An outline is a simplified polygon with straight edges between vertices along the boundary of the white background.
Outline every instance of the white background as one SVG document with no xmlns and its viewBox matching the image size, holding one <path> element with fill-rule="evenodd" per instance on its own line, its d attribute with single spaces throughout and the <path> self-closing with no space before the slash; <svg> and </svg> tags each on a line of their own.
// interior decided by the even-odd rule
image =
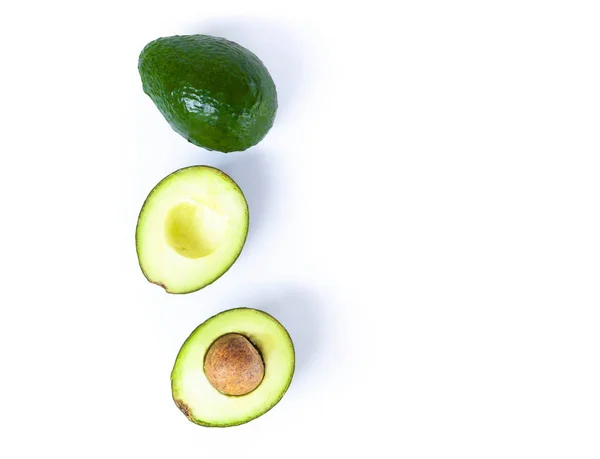
<svg viewBox="0 0 600 459">
<path fill-rule="evenodd" d="M 1 195 L 0 256 L 3 282 L 0 303 L 0 458 L 58 457 L 63 458 L 211 457 L 230 458 L 334 457 L 471 458 L 600 458 L 600 26 L 600 7 L 596 1 L 370 1 L 361 3 L 316 1 L 64 1 L 4 2 L 0 12 Z M 275 126 L 261 144 L 246 152 L 227 155 L 201 150 L 174 133 L 143 91 L 137 70 L 137 56 L 146 43 L 162 35 L 205 33 L 223 36 L 252 49 L 270 69 L 279 91 L 280 108 Z M 297 373 L 289 392 L 274 410 L 245 426 L 208 430 L 188 422 L 171 401 L 169 374 L 180 345 L 197 324 L 220 311 L 241 305 L 269 310 L 287 326 L 297 347 Z M 248 242 L 239 261 L 215 284 L 197 293 L 175 297 L 146 282 L 137 265 L 134 243 L 135 220 L 146 194 L 164 175 L 190 164 L 210 164 L 229 172 L 248 196 L 252 222 Z"/>
</svg>

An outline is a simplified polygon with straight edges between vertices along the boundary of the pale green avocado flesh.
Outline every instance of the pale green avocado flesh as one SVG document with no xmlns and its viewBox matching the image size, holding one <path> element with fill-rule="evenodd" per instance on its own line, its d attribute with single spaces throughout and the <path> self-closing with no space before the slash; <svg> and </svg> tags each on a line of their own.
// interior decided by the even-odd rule
<svg viewBox="0 0 600 459">
<path fill-rule="evenodd" d="M 141 270 L 149 281 L 163 287 L 168 293 L 189 293 L 200 289 L 213 282 L 228 270 L 239 256 L 246 240 L 249 222 L 248 206 L 242 191 L 230 177 L 216 168 L 205 166 L 191 166 L 174 172 L 159 182 L 149 194 L 140 212 L 136 230 L 136 249 Z"/>
<path fill-rule="evenodd" d="M 203 426 L 224 427 L 242 424 L 252 420 L 264 414 L 279 402 L 289 387 L 294 373 L 295 363 L 295 355 L 293 343 L 286 329 L 274 318 L 265 312 L 248 308 L 239 308 L 225 311 L 212 317 L 195 329 L 182 346 L 176 359 L 171 375 L 172 395 L 176 405 L 190 421 Z M 204 359 L 209 348 L 218 338 L 229 333 L 235 333 L 245 336 L 259 352 L 263 359 L 265 371 L 263 379 L 256 389 L 246 395 L 236 396 L 224 395 L 212 386 L 204 372 Z"/>
</svg>

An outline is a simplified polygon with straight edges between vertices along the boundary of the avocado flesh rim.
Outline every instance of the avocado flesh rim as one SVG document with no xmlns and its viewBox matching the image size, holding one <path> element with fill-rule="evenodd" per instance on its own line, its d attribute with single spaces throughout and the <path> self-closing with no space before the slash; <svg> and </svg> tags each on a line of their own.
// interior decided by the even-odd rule
<svg viewBox="0 0 600 459">
<path fill-rule="evenodd" d="M 242 424 L 260 416 L 268 411 L 279 402 L 289 387 L 294 373 L 295 359 L 293 343 L 285 328 L 275 319 L 265 312 L 247 308 L 239 308 L 223 312 L 209 319 L 194 330 L 183 345 L 178 355 L 171 375 L 173 399 L 182 412 L 194 423 L 205 426 L 224 427 Z M 228 333 L 237 333 L 246 337 L 259 351 L 264 361 L 265 373 L 262 381 L 257 388 L 245 395 L 239 396 L 229 396 L 221 394 L 210 383 L 203 370 L 203 364 L 206 353 L 215 340 Z"/>
</svg>

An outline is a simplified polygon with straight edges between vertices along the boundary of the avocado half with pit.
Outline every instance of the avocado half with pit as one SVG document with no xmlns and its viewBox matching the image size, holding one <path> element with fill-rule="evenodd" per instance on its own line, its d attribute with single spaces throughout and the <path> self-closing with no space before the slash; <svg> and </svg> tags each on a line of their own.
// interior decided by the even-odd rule
<svg viewBox="0 0 600 459">
<path fill-rule="evenodd" d="M 199 290 L 215 281 L 231 267 L 241 253 L 246 239 L 249 223 L 249 214 L 247 202 L 240 188 L 230 177 L 220 170 L 209 166 L 190 166 L 176 171 L 161 180 L 148 195 L 139 214 L 136 230 L 136 247 L 139 264 L 144 275 L 151 282 L 161 286 L 169 293 L 187 293 Z"/>
<path fill-rule="evenodd" d="M 196 328 L 183 344 L 176 359 L 171 376 L 172 394 L 175 404 L 189 420 L 199 425 L 213 427 L 226 427 L 246 423 L 262 415 L 272 408 L 282 399 L 292 380 L 295 366 L 295 355 L 293 343 L 287 331 L 275 318 L 263 311 L 247 308 L 238 308 L 225 311 L 212 317 Z"/>
</svg>

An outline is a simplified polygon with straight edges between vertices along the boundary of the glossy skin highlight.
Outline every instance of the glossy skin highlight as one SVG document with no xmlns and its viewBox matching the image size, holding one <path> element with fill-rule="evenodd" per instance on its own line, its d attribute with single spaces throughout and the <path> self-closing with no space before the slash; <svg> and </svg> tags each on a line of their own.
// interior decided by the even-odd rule
<svg viewBox="0 0 600 459">
<path fill-rule="evenodd" d="M 149 96 L 173 129 L 193 144 L 204 148 L 223 152 L 242 151 L 260 142 L 273 125 L 277 109 L 277 97 L 275 85 L 266 67 L 253 53 L 239 45 L 223 38 L 201 35 L 187 35 L 159 38 L 146 45 L 139 57 L 138 68 L 142 80 L 144 92 Z"/>
</svg>

